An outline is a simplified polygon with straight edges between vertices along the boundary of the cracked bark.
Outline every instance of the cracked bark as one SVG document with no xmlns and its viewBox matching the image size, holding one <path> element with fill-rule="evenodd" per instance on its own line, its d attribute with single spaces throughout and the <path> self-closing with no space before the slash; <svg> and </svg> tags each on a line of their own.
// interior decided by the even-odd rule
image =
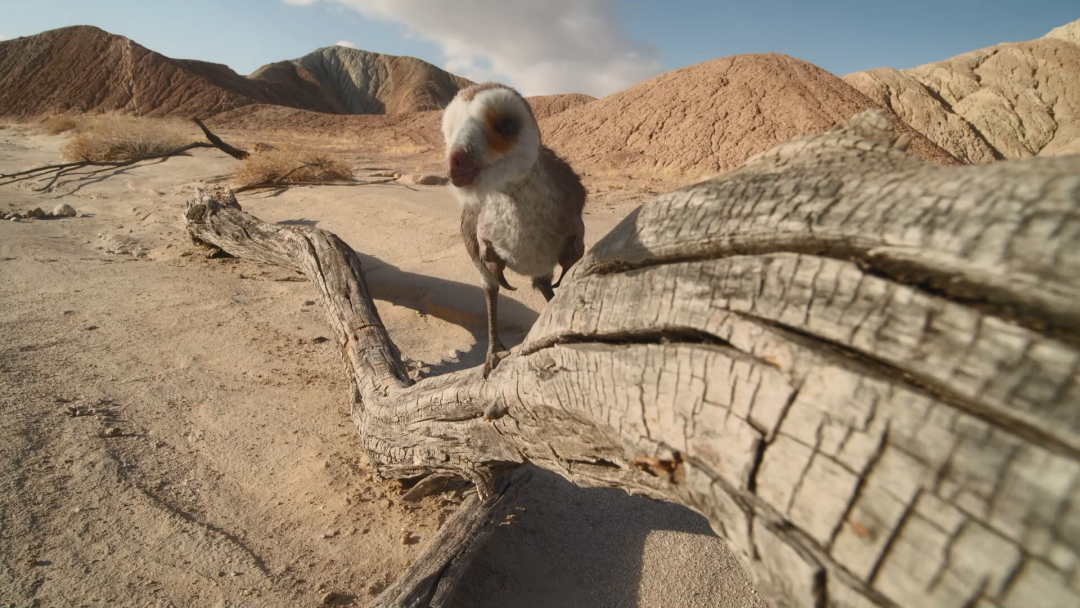
<svg viewBox="0 0 1080 608">
<path fill-rule="evenodd" d="M 377 605 L 444 605 L 484 531 L 498 524 L 507 471 L 528 460 L 582 485 L 613 487 L 686 505 L 702 513 L 742 559 L 763 594 L 780 605 L 849 606 L 931 605 L 952 606 L 1074 605 L 1080 601 L 1080 353 L 1077 348 L 1080 322 L 1080 157 L 1039 159 L 964 167 L 929 166 L 899 151 L 887 117 L 871 112 L 857 116 L 844 130 L 787 141 L 726 175 L 658 197 L 635 212 L 598 243 L 572 271 L 522 344 L 485 380 L 478 368 L 431 378 L 412 385 L 371 300 L 358 260 L 347 244 L 324 230 L 266 224 L 243 212 L 228 191 L 199 192 L 184 214 L 192 238 L 240 256 L 300 270 L 317 285 L 352 378 L 352 417 L 371 462 L 383 477 L 454 476 L 474 481 L 479 492 L 454 525 L 436 540 Z"/>
</svg>

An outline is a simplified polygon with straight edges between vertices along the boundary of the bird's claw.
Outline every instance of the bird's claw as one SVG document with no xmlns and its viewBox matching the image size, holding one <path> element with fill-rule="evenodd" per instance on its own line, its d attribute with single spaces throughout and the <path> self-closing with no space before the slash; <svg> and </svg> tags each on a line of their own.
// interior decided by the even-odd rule
<svg viewBox="0 0 1080 608">
<path fill-rule="evenodd" d="M 489 375 L 499 363 L 505 355 L 507 353 L 499 351 L 490 351 L 487 355 L 483 369 L 483 378 L 487 379 Z"/>
</svg>

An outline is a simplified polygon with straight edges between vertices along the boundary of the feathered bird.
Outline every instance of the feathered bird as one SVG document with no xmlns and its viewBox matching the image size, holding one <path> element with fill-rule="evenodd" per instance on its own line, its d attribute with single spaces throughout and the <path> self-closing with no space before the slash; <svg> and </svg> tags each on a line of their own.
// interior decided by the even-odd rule
<svg viewBox="0 0 1080 608">
<path fill-rule="evenodd" d="M 497 300 L 500 286 L 513 290 L 504 276 L 505 267 L 532 278 L 532 284 L 549 302 L 567 270 L 584 255 L 584 228 L 582 214 L 586 193 L 579 177 L 567 163 L 542 144 L 539 127 L 529 105 L 517 91 L 503 84 L 487 83 L 460 90 L 444 111 L 442 125 L 446 148 L 447 170 L 462 209 L 461 230 L 466 249 L 479 270 L 486 298 L 488 318 L 488 349 L 484 372 L 485 376 L 498 364 L 498 354 L 504 350 L 498 334 L 497 319 Z M 562 267 L 559 282 L 552 283 L 555 264 Z"/>
</svg>

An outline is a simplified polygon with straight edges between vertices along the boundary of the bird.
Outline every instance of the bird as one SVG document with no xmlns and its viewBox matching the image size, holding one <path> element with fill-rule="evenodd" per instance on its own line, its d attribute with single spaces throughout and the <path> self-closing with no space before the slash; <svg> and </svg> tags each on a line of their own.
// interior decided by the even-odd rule
<svg viewBox="0 0 1080 608">
<path fill-rule="evenodd" d="M 445 144 L 446 171 L 461 208 L 461 234 L 469 256 L 479 271 L 487 306 L 488 344 L 483 373 L 485 378 L 497 365 L 504 350 L 499 334 L 497 309 L 499 289 L 516 290 L 505 280 L 505 267 L 532 279 L 532 284 L 549 302 L 566 273 L 584 255 L 584 226 L 582 214 L 587 194 L 580 177 L 567 162 L 542 143 L 540 130 L 529 103 L 513 87 L 498 83 L 483 83 L 461 89 L 443 111 L 441 126 Z M 562 266 L 559 280 L 552 283 L 555 265 Z"/>
</svg>

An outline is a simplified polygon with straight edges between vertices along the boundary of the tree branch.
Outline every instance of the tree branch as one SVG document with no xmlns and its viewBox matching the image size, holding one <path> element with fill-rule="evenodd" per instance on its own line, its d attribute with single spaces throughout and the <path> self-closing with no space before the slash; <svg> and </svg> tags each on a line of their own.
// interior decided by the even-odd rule
<svg viewBox="0 0 1080 608">
<path fill-rule="evenodd" d="M 288 174 L 274 180 L 266 180 L 259 182 L 238 187 L 232 190 L 233 194 L 237 194 L 254 190 L 310 186 L 312 187 L 333 186 L 339 187 L 346 186 L 364 186 L 381 184 L 385 183 L 396 182 L 396 179 L 391 178 L 368 181 L 346 181 L 324 182 L 296 182 L 282 181 Z"/>
<path fill-rule="evenodd" d="M 244 160 L 248 158 L 250 154 L 246 151 L 234 147 L 226 143 L 210 131 L 199 118 L 193 117 L 193 122 L 200 127 L 208 141 L 214 146 L 238 160 Z"/>
<path fill-rule="evenodd" d="M 203 131 L 209 142 L 195 142 L 161 153 L 145 155 L 118 161 L 95 161 L 84 157 L 81 161 L 43 166 L 7 174 L 0 174 L 0 180 L 8 179 L 0 182 L 0 186 L 35 179 L 51 179 L 48 183 L 36 191 L 45 191 L 52 187 L 61 176 L 87 176 L 96 174 L 106 170 L 125 167 L 151 160 L 164 159 L 179 155 L 196 148 L 216 148 L 240 160 L 248 157 L 248 153 L 225 143 L 196 118 L 194 120 Z M 106 168 L 84 173 L 75 172 L 85 167 L 102 167 Z"/>
<path fill-rule="evenodd" d="M 184 215 L 191 236 L 238 256 L 301 270 L 319 289 L 329 322 L 350 366 L 352 414 L 363 448 L 382 477 L 459 476 L 475 482 L 481 502 L 500 494 L 495 472 L 528 461 L 583 485 L 614 487 L 684 504 L 701 512 L 746 565 L 764 596 L 781 605 L 966 606 L 984 600 L 998 604 L 1076 605 L 1080 596 L 1067 582 L 1070 572 L 1043 560 L 1027 540 L 1038 537 L 1080 553 L 1080 538 L 1059 523 L 1080 495 L 1080 353 L 1074 340 L 1080 312 L 1079 191 L 1080 157 L 1042 158 L 968 167 L 927 166 L 898 149 L 885 115 L 865 112 L 843 130 L 787 141 L 729 174 L 664 195 L 634 212 L 600 241 L 569 274 L 524 341 L 486 380 L 478 368 L 411 382 L 379 317 L 353 250 L 333 234 L 318 229 L 267 224 L 243 212 L 228 190 L 199 191 Z M 419 565 L 406 576 L 424 579 L 432 567 Z"/>
</svg>

